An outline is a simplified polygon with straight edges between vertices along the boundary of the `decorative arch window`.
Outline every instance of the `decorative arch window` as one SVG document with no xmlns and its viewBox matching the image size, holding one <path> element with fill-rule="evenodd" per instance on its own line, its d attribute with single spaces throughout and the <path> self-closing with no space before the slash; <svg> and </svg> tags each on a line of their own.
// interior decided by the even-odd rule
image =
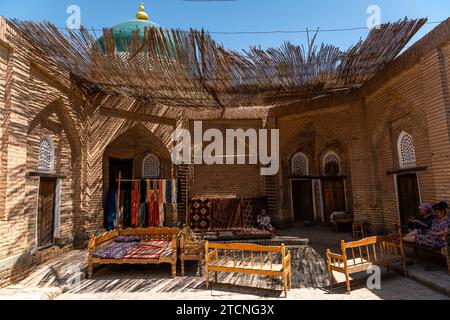
<svg viewBox="0 0 450 320">
<path fill-rule="evenodd" d="M 324 157 L 324 175 L 329 176 L 337 176 L 341 174 L 341 165 L 339 157 L 333 152 L 328 152 Z"/>
<path fill-rule="evenodd" d="M 41 142 L 39 150 L 39 155 L 38 170 L 40 171 L 49 172 L 53 172 L 54 170 L 54 166 L 55 154 L 54 145 L 52 139 L 46 135 Z"/>
<path fill-rule="evenodd" d="M 298 176 L 307 176 L 309 173 L 309 163 L 308 159 L 305 154 L 304 154 L 300 152 L 296 154 L 295 154 L 292 159 L 292 174 Z"/>
<path fill-rule="evenodd" d="M 398 148 L 399 160 L 400 168 L 407 168 L 416 167 L 417 163 L 416 158 L 416 154 L 415 145 L 413 137 L 409 134 L 403 131 L 400 135 L 398 141 Z"/>
<path fill-rule="evenodd" d="M 142 175 L 143 179 L 159 178 L 160 174 L 160 162 L 157 156 L 153 154 L 149 153 L 144 159 L 142 165 Z"/>
</svg>

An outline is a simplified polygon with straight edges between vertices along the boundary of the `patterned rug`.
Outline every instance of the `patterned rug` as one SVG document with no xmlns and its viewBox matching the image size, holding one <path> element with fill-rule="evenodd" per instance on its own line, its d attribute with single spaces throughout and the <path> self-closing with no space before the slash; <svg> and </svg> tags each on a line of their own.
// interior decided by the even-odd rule
<svg viewBox="0 0 450 320">
<path fill-rule="evenodd" d="M 191 229 L 196 230 L 209 230 L 211 226 L 212 212 L 213 202 L 212 200 L 195 198 L 191 200 L 191 221 L 190 225 Z"/>
</svg>

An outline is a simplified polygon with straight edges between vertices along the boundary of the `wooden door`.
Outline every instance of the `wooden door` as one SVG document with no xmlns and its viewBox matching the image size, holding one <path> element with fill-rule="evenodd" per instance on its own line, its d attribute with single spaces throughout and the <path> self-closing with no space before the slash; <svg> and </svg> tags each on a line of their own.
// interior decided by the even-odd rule
<svg viewBox="0 0 450 320">
<path fill-rule="evenodd" d="M 54 231 L 55 205 L 56 183 L 56 179 L 41 179 L 40 182 L 39 195 L 38 218 L 38 247 L 42 247 L 50 245 L 54 243 Z"/>
<path fill-rule="evenodd" d="M 294 215 L 294 222 L 305 221 L 314 221 L 314 209 L 312 189 L 312 180 L 291 180 L 292 190 L 292 199 Z"/>
<path fill-rule="evenodd" d="M 323 179 L 322 182 L 323 202 L 325 221 L 330 223 L 330 217 L 333 212 L 346 211 L 345 191 L 344 178 L 331 178 Z"/>
<path fill-rule="evenodd" d="M 416 173 L 412 173 L 410 174 L 405 174 L 397 176 L 398 202 L 399 206 L 400 220 L 402 225 L 407 225 L 409 216 L 416 216 L 417 211 L 420 204 L 420 198 L 417 177 Z"/>
</svg>

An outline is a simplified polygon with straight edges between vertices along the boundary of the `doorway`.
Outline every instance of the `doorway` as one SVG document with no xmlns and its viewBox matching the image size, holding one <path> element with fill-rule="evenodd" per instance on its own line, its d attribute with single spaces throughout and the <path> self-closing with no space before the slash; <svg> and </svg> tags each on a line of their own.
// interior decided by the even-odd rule
<svg viewBox="0 0 450 320">
<path fill-rule="evenodd" d="M 400 218 L 401 225 L 407 225 L 409 216 L 415 216 L 418 210 L 420 203 L 420 196 L 418 184 L 417 173 L 408 173 L 408 174 L 397 175 L 397 184 L 398 202 Z"/>
<path fill-rule="evenodd" d="M 41 178 L 40 182 L 39 191 L 38 213 L 37 230 L 37 244 L 39 248 L 47 247 L 54 244 L 55 215 L 56 183 L 57 185 L 57 179 Z"/>
<path fill-rule="evenodd" d="M 331 221 L 330 217 L 333 212 L 347 212 L 345 193 L 345 187 L 344 178 L 338 177 L 331 177 L 329 178 L 322 178 L 322 192 L 323 198 L 324 214 L 325 222 L 329 223 Z"/>
<path fill-rule="evenodd" d="M 109 188 L 115 189 L 117 188 L 116 184 L 119 177 L 120 172 L 121 174 L 122 179 L 132 179 L 133 177 L 133 160 L 126 160 L 120 159 L 110 158 L 109 165 Z"/>
<path fill-rule="evenodd" d="M 109 188 L 108 195 L 105 207 L 105 224 L 108 229 L 108 225 L 113 225 L 116 218 L 116 214 L 115 210 L 108 210 L 108 205 L 110 201 L 115 202 L 117 190 L 118 187 L 117 182 L 121 173 L 121 179 L 129 180 L 133 179 L 133 159 L 123 159 L 109 158 Z M 123 215 L 123 227 L 131 227 L 131 204 L 132 182 L 122 182 L 121 185 L 120 203 L 119 210 Z M 115 203 L 111 206 L 115 208 Z"/>
<path fill-rule="evenodd" d="M 291 180 L 291 190 L 293 213 L 294 219 L 294 223 L 299 223 L 297 222 L 304 221 L 313 222 L 315 214 L 314 213 L 314 202 L 312 184 L 312 180 Z"/>
</svg>

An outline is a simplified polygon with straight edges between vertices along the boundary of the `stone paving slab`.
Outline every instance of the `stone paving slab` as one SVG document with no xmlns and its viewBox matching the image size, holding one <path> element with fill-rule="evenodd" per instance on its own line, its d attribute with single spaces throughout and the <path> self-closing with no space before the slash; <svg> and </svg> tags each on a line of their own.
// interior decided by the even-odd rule
<svg viewBox="0 0 450 320">
<path fill-rule="evenodd" d="M 85 278 L 85 274 L 87 267 L 87 251 L 79 251 L 75 250 L 64 254 L 57 258 L 49 262 L 39 266 L 32 270 L 27 278 L 14 285 L 5 288 L 0 290 L 0 300 L 9 300 L 13 299 L 26 300 L 52 300 L 65 291 L 67 291 L 67 287 L 76 281 L 81 281 Z M 73 278 L 77 275 L 77 279 Z"/>
</svg>

